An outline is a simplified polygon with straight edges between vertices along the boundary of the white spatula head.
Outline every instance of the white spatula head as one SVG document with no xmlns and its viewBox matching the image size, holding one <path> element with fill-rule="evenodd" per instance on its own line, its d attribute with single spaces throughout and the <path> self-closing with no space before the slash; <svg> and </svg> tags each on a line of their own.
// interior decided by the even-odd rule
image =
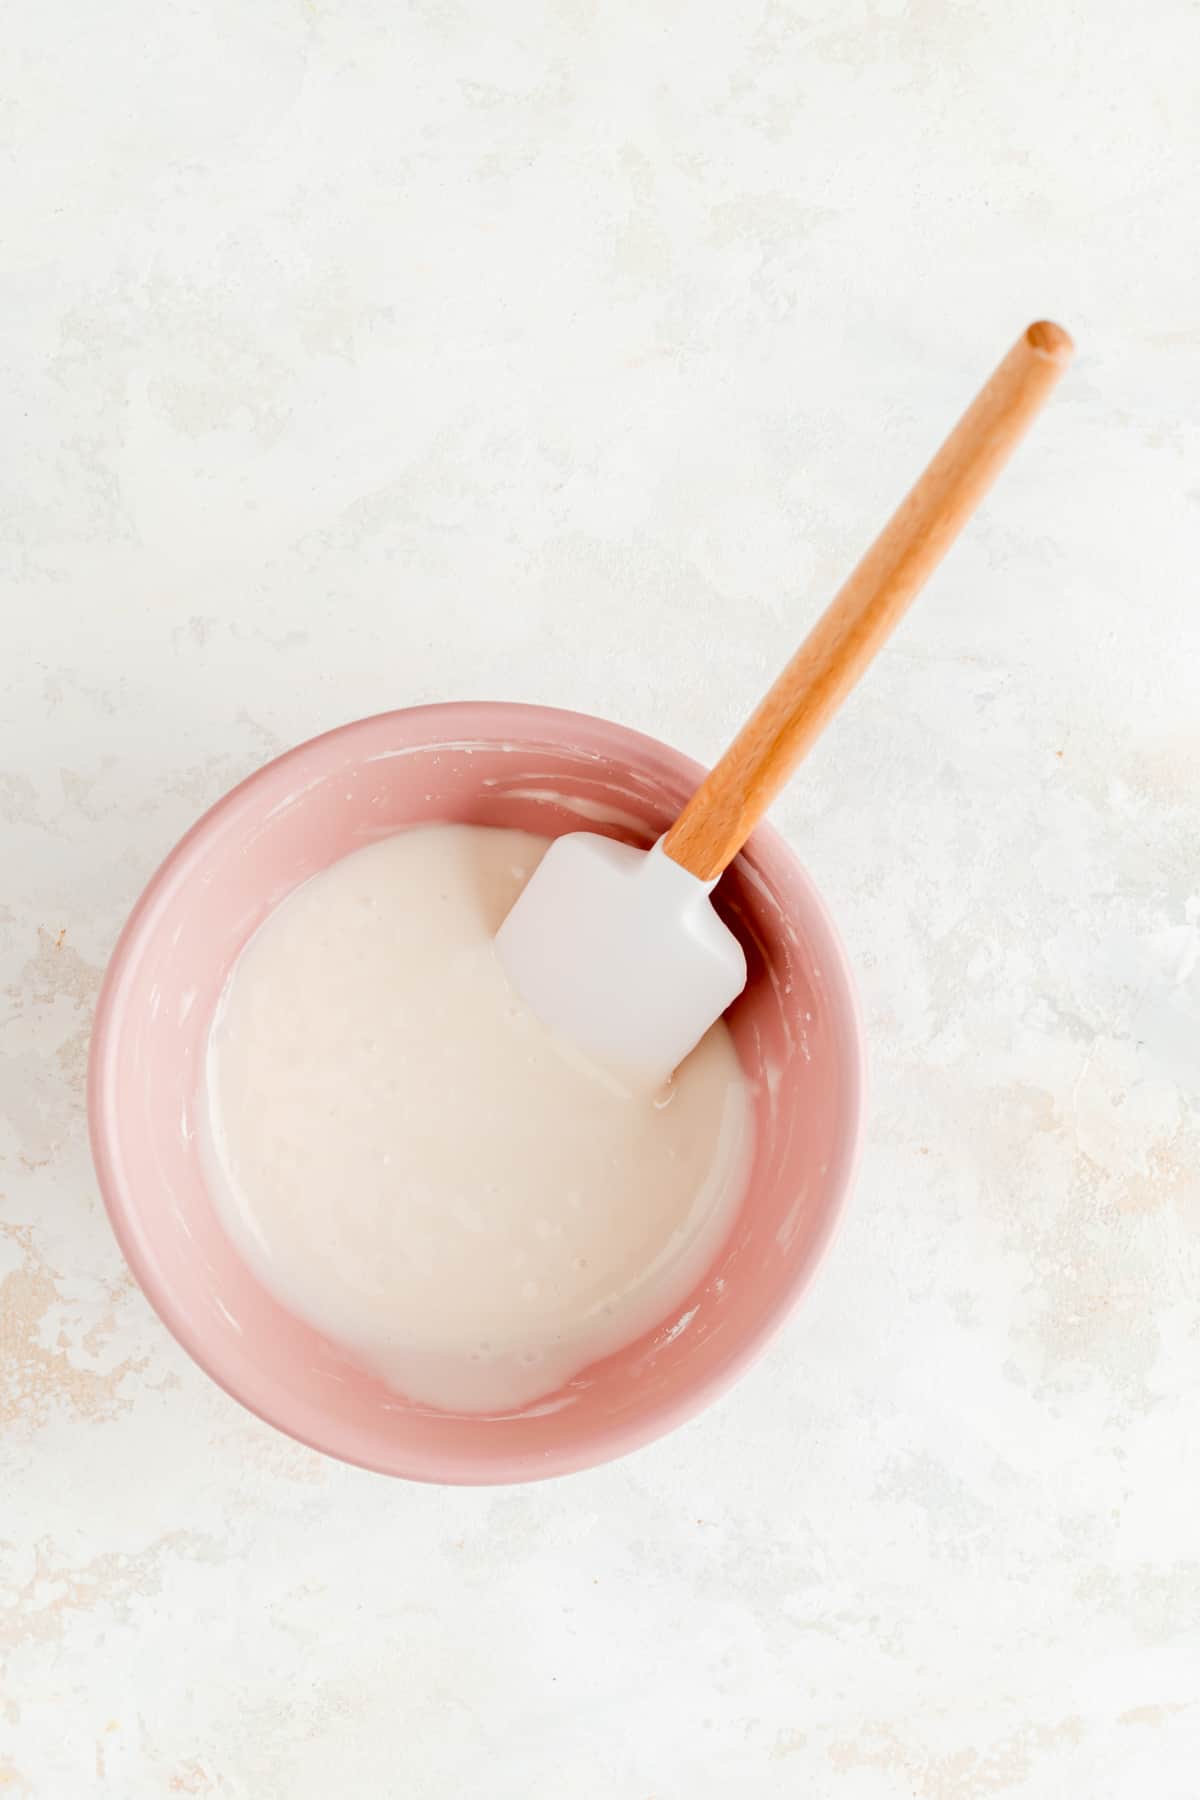
<svg viewBox="0 0 1200 1800">
<path fill-rule="evenodd" d="M 742 947 L 711 906 L 711 883 L 703 883 L 664 854 L 660 845 L 646 853 L 592 833 L 572 833 L 554 840 L 494 940 L 503 966 L 520 997 L 552 1030 L 602 1064 L 640 1085 L 655 1086 L 666 1080 L 746 984 L 746 964 Z"/>
</svg>

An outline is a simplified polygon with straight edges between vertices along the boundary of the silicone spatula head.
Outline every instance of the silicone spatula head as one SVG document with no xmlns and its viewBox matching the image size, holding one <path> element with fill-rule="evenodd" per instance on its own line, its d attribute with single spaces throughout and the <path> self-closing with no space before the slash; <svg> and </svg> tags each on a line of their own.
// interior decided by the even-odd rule
<svg viewBox="0 0 1200 1800">
<path fill-rule="evenodd" d="M 571 833 L 553 841 L 495 937 L 497 952 L 518 995 L 551 1029 L 591 1058 L 640 1087 L 662 1084 L 746 985 L 746 963 L 741 944 L 716 913 L 709 897 L 713 883 L 702 882 L 656 847 L 647 853 L 592 833 Z"/>
</svg>

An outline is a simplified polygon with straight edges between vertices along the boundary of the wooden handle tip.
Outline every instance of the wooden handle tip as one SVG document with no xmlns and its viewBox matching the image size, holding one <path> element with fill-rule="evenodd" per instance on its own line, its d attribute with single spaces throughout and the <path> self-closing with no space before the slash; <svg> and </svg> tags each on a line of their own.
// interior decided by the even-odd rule
<svg viewBox="0 0 1200 1800">
<path fill-rule="evenodd" d="M 1041 354 L 1063 364 L 1073 355 L 1074 343 L 1069 333 L 1056 323 L 1043 319 L 1030 325 L 1025 334 L 1026 340 L 1030 346 Z"/>
</svg>

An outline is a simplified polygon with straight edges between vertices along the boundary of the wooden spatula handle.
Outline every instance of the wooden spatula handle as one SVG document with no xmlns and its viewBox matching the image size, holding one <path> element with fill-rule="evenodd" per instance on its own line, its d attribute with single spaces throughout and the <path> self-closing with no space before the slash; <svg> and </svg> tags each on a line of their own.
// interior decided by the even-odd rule
<svg viewBox="0 0 1200 1800">
<path fill-rule="evenodd" d="M 806 640 L 666 835 L 664 849 L 671 858 L 702 880 L 713 881 L 735 856 L 772 799 L 865 670 L 978 505 L 1064 371 L 1074 348 L 1070 336 L 1056 324 L 1040 322 L 1031 325 L 1003 360 L 833 600 Z"/>
</svg>

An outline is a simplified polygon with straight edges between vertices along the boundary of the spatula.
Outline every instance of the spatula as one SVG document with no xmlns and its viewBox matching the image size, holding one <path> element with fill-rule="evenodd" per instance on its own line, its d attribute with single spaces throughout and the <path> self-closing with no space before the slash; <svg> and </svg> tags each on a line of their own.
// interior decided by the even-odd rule
<svg viewBox="0 0 1200 1800">
<path fill-rule="evenodd" d="M 638 1086 L 663 1083 L 746 984 L 742 946 L 716 913 L 708 896 L 779 790 L 860 677 L 970 517 L 1064 371 L 1074 348 L 1068 333 L 1052 322 L 1031 325 L 1004 358 L 750 718 L 661 840 L 647 853 L 592 833 L 569 833 L 554 841 L 496 935 L 497 952 L 517 993 L 560 1037 Z"/>
</svg>

